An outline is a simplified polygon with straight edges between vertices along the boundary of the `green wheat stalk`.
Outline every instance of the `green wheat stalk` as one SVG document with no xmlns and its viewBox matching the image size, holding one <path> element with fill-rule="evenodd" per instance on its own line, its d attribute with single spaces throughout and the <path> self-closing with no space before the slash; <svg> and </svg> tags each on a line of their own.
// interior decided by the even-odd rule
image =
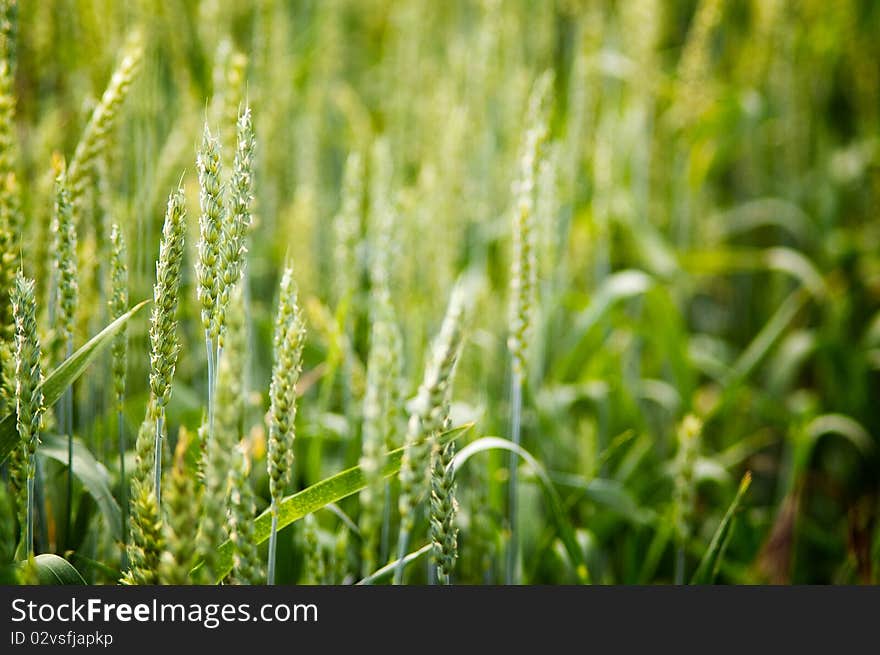
<svg viewBox="0 0 880 655">
<path fill-rule="evenodd" d="M 398 542 L 398 564 L 395 569 L 394 584 L 402 584 L 409 538 L 414 527 L 416 506 L 428 488 L 431 465 L 430 454 L 438 433 L 447 427 L 452 383 L 459 354 L 463 340 L 464 316 L 468 299 L 465 285 L 460 282 L 453 289 L 444 319 L 439 333 L 432 344 L 431 358 L 426 367 L 423 381 L 413 402 L 407 430 L 399 475 L 400 493 L 398 504 L 400 523 Z"/>
<path fill-rule="evenodd" d="M 219 310 L 221 299 L 223 277 L 225 270 L 223 255 L 223 245 L 225 213 L 224 202 L 224 191 L 219 139 L 213 135 L 206 122 L 204 128 L 202 141 L 197 157 L 200 208 L 199 227 L 198 258 L 195 269 L 197 278 L 197 295 L 200 305 L 200 313 L 206 348 L 208 383 L 208 435 L 213 429 L 217 367 L 217 351 L 220 331 Z"/>
<path fill-rule="evenodd" d="M 65 346 L 65 359 L 73 355 L 76 311 L 79 299 L 77 251 L 77 234 L 74 222 L 72 205 L 69 197 L 66 174 L 62 171 L 55 180 L 55 199 L 53 224 L 54 246 L 54 276 L 57 283 L 56 307 L 56 316 L 60 338 Z M 59 408 L 61 415 L 61 430 L 66 434 L 68 447 L 67 492 L 65 522 L 65 539 L 69 538 L 71 525 L 73 494 L 73 392 L 71 387 L 64 392 Z"/>
<path fill-rule="evenodd" d="M 165 408 L 170 399 L 179 350 L 177 330 L 177 312 L 184 246 L 186 214 L 182 187 L 170 194 L 167 204 L 153 295 L 153 304 L 150 322 L 150 377 L 151 405 L 154 411 L 155 427 L 153 469 L 154 479 L 153 488 L 157 507 L 161 505 L 162 436 L 164 428 Z"/>
<path fill-rule="evenodd" d="M 521 438 L 522 390 L 528 355 L 528 347 L 534 322 L 533 316 L 535 304 L 536 278 L 536 238 L 534 222 L 535 187 L 541 146 L 547 139 L 548 131 L 545 114 L 552 81 L 552 74 L 548 72 L 540 76 L 535 83 L 530 96 L 526 120 L 526 129 L 519 161 L 520 171 L 514 186 L 515 201 L 513 213 L 513 248 L 509 312 L 510 332 L 507 340 L 512 362 L 511 389 L 511 440 L 518 446 Z M 506 580 L 509 585 L 515 583 L 518 554 L 517 480 L 518 462 L 515 452 L 510 454 L 509 506 L 510 540 L 507 553 Z"/>
<path fill-rule="evenodd" d="M 293 459 L 294 423 L 296 412 L 296 385 L 301 369 L 301 361 L 305 335 L 305 328 L 297 298 L 297 292 L 292 269 L 288 267 L 284 271 L 282 278 L 274 331 L 274 362 L 270 392 L 269 432 L 267 462 L 270 488 L 272 523 L 270 537 L 267 582 L 274 585 L 278 513 L 284 490 L 290 478 Z"/>
<path fill-rule="evenodd" d="M 15 402 L 20 448 L 20 463 L 23 467 L 26 482 L 24 536 L 25 551 L 27 556 L 32 556 L 34 552 L 33 526 L 34 520 L 34 481 L 36 473 L 36 452 L 39 441 L 40 420 L 44 409 L 43 395 L 41 387 L 42 379 L 40 362 L 41 352 L 37 331 L 34 283 L 20 272 L 16 277 L 12 295 L 12 302 L 15 330 Z"/>
<path fill-rule="evenodd" d="M 111 348 L 111 363 L 117 424 L 121 498 L 121 530 L 124 553 L 127 546 L 128 531 L 126 514 L 128 510 L 128 488 L 125 469 L 126 444 L 124 422 L 124 410 L 128 345 L 127 326 L 123 326 L 114 338 Z M 113 224 L 110 231 L 111 255 L 110 268 L 110 295 L 108 300 L 110 319 L 115 320 L 128 311 L 129 303 L 127 257 L 125 241 L 121 228 L 117 224 Z"/>
</svg>

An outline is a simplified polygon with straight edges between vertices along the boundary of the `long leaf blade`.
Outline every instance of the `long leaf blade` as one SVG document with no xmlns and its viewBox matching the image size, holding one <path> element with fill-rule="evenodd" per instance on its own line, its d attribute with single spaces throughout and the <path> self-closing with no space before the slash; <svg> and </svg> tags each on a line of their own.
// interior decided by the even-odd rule
<svg viewBox="0 0 880 655">
<path fill-rule="evenodd" d="M 715 532 L 709 546 L 691 580 L 690 584 L 710 584 L 718 567 L 726 542 L 732 529 L 733 521 L 744 496 L 750 487 L 751 481 L 751 472 L 746 472 L 741 481 L 736 495 Z"/>
<path fill-rule="evenodd" d="M 279 505 L 278 531 L 307 515 L 360 491 L 367 484 L 364 474 L 359 466 L 355 466 L 332 476 L 286 498 Z M 232 569 L 232 544 L 227 540 L 218 547 L 219 557 L 217 565 L 218 582 Z M 267 541 L 270 535 L 272 518 L 268 509 L 255 519 L 254 539 L 257 544 Z M 383 469 L 383 476 L 390 477 L 399 471 L 404 448 L 400 448 L 388 453 L 386 463 Z M 458 438 L 472 427 L 472 423 L 451 429 L 440 436 L 440 443 L 446 443 Z M 193 570 L 201 569 L 201 562 Z"/>
<path fill-rule="evenodd" d="M 73 466 L 74 475 L 81 483 L 86 490 L 94 499 L 104 516 L 107 527 L 116 539 L 121 539 L 120 529 L 121 523 L 120 508 L 113 496 L 109 484 L 109 475 L 105 467 L 95 459 L 86 446 L 79 439 L 74 439 L 73 444 L 74 451 Z M 39 452 L 44 455 L 57 461 L 66 466 L 68 461 L 67 438 L 52 434 L 42 436 Z"/>
<path fill-rule="evenodd" d="M 33 561 L 36 571 L 37 578 L 40 585 L 85 585 L 87 584 L 77 570 L 68 561 L 57 555 L 53 554 L 40 554 L 35 557 Z M 23 562 L 20 566 L 26 566 L 28 562 Z"/>
<path fill-rule="evenodd" d="M 112 339 L 123 326 L 150 301 L 145 300 L 135 306 L 110 324 L 73 354 L 44 379 L 41 386 L 46 406 L 51 406 L 57 402 L 64 392 L 68 388 L 76 381 L 94 359 L 111 343 Z M 17 435 L 15 416 L 13 412 L 0 420 L 0 464 L 2 464 L 15 446 Z"/>
</svg>

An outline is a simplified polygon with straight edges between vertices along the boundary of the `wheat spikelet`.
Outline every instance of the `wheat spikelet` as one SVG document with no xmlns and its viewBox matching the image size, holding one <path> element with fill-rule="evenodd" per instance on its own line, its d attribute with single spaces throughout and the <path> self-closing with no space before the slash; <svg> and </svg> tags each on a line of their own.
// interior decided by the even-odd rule
<svg viewBox="0 0 880 655">
<path fill-rule="evenodd" d="M 696 416 L 689 414 L 682 421 L 678 428 L 677 435 L 679 446 L 675 463 L 676 475 L 672 506 L 673 510 L 673 519 L 677 544 L 675 579 L 677 584 L 684 584 L 684 564 L 685 546 L 691 534 L 691 520 L 694 509 L 695 497 L 694 472 L 702 429 L 702 422 Z"/>
<path fill-rule="evenodd" d="M 198 497 L 194 478 L 186 468 L 186 452 L 190 442 L 183 430 L 175 450 L 173 464 L 170 470 L 164 495 L 163 511 L 165 519 L 163 523 L 163 532 L 165 547 L 161 555 L 158 570 L 158 581 L 163 584 L 181 585 L 190 583 L 190 571 L 195 563 L 195 553 L 192 547 L 198 520 Z"/>
<path fill-rule="evenodd" d="M 305 553 L 305 584 L 316 585 L 327 584 L 327 558 L 323 545 L 320 540 L 320 531 L 314 515 L 310 513 L 303 518 L 303 545 Z"/>
<path fill-rule="evenodd" d="M 132 488 L 131 538 L 128 550 L 129 567 L 121 581 L 124 585 L 148 585 L 157 584 L 159 580 L 160 559 L 165 546 L 159 509 L 155 494 L 150 490 L 148 485 L 135 480 Z"/>
<path fill-rule="evenodd" d="M 18 474 L 19 478 L 25 477 L 25 495 L 19 502 L 26 507 L 25 524 L 26 553 L 33 553 L 33 488 L 36 469 L 36 452 L 39 441 L 40 420 L 44 409 L 43 394 L 41 388 L 42 378 L 40 361 L 41 353 L 37 332 L 34 282 L 19 273 L 16 278 L 12 298 L 15 327 L 15 402 L 20 449 L 20 458 L 17 463 L 24 468 L 24 475 Z"/>
<path fill-rule="evenodd" d="M 346 159 L 343 178 L 341 207 L 334 221 L 335 242 L 334 259 L 337 302 L 350 307 L 360 283 L 359 245 L 362 227 L 362 219 L 364 196 L 364 170 L 362 156 L 357 152 L 352 152 Z"/>
<path fill-rule="evenodd" d="M 220 297 L 217 314 L 219 347 L 224 348 L 225 329 L 227 308 L 233 291 L 241 278 L 244 265 L 244 257 L 247 251 L 245 240 L 252 221 L 251 212 L 255 141 L 250 109 L 246 107 L 238 118 L 237 125 L 237 143 L 231 180 L 229 209 L 222 227 L 220 258 L 222 272 Z"/>
<path fill-rule="evenodd" d="M 275 324 L 274 341 L 274 363 L 270 394 L 270 429 L 268 459 L 271 498 L 276 502 L 280 501 L 291 472 L 294 425 L 296 410 L 296 385 L 301 369 L 301 357 L 304 340 L 304 326 L 297 298 L 297 292 L 291 268 L 286 268 L 282 277 L 279 301 Z"/>
<path fill-rule="evenodd" d="M 301 360 L 305 334 L 305 329 L 297 299 L 297 293 L 292 270 L 288 266 L 283 273 L 274 333 L 274 362 L 270 393 L 269 432 L 267 460 L 273 520 L 269 551 L 268 583 L 274 584 L 274 559 L 278 506 L 290 477 L 293 458 L 294 424 L 296 412 L 296 385 L 301 369 Z"/>
<path fill-rule="evenodd" d="M 109 135 L 118 116 L 120 108 L 129 92 L 130 86 L 137 74 L 143 57 L 143 45 L 140 33 L 133 33 L 129 38 L 120 62 L 100 100 L 94 109 L 77 146 L 68 168 L 68 180 L 72 203 L 78 207 L 80 201 L 88 186 L 96 160 L 106 148 Z"/>
<path fill-rule="evenodd" d="M 218 438 L 216 434 L 212 434 L 205 422 L 199 430 L 199 438 L 204 448 L 202 467 L 204 482 L 204 486 L 201 498 L 201 510 L 195 544 L 199 558 L 205 563 L 200 572 L 203 582 L 210 584 L 217 580 L 218 559 L 217 547 L 227 538 L 226 527 L 226 514 L 228 502 L 229 478 L 229 450 L 223 446 L 225 439 Z"/>
<path fill-rule="evenodd" d="M 253 520 L 256 509 L 254 493 L 251 487 L 248 474 L 250 468 L 246 451 L 243 443 L 239 443 L 233 454 L 234 460 L 230 470 L 229 495 L 229 506 L 227 512 L 227 531 L 233 547 L 233 564 L 231 576 L 235 583 L 244 585 L 260 583 L 263 577 L 262 565 L 258 555 Z"/>
<path fill-rule="evenodd" d="M 199 220 L 200 236 L 198 247 L 198 261 L 196 266 L 198 297 L 200 303 L 202 324 L 207 339 L 215 343 L 219 333 L 218 306 L 220 298 L 223 269 L 221 250 L 224 215 L 223 190 L 219 140 L 211 133 L 207 123 L 204 128 L 202 143 L 197 158 L 197 163 L 200 191 L 200 204 L 201 212 Z"/>
<path fill-rule="evenodd" d="M 178 189 L 170 194 L 167 205 L 154 288 L 154 297 L 150 323 L 150 375 L 151 405 L 155 412 L 156 421 L 153 470 L 154 476 L 154 491 L 157 504 L 161 502 L 161 458 L 165 408 L 170 399 L 179 350 L 177 331 L 177 312 L 182 262 L 184 254 L 185 222 L 185 210 L 182 189 Z"/>
<path fill-rule="evenodd" d="M 454 523 L 458 505 L 455 495 L 455 475 L 452 464 L 455 453 L 454 441 L 441 446 L 435 443 L 432 455 L 430 533 L 432 544 L 432 557 L 437 567 L 438 579 L 443 583 L 449 583 L 458 555 L 457 545 L 458 531 Z"/>
<path fill-rule="evenodd" d="M 117 224 L 113 224 L 110 233 L 110 295 L 108 300 L 110 320 L 115 320 L 124 314 L 128 309 L 129 301 L 127 259 L 125 240 L 121 230 Z M 125 393 L 128 342 L 127 333 L 127 326 L 123 326 L 114 338 L 112 345 L 112 376 L 117 410 L 122 412 Z"/>
<path fill-rule="evenodd" d="M 539 162 L 540 150 L 547 137 L 548 132 L 545 114 L 552 78 L 551 74 L 545 73 L 536 82 L 531 93 L 527 115 L 527 127 L 519 159 L 520 173 L 514 185 L 515 204 L 513 212 L 513 247 L 510 302 L 510 333 L 508 339 L 508 346 L 512 356 L 514 372 L 521 377 L 525 371 L 528 345 L 533 322 L 536 282 L 535 228 L 534 224 L 535 184 Z"/>
<path fill-rule="evenodd" d="M 409 536 L 414 526 L 416 505 L 427 490 L 431 467 L 430 453 L 438 433 L 448 426 L 449 404 L 453 377 L 463 339 L 464 318 L 467 300 L 465 286 L 461 281 L 454 287 L 440 331 L 432 344 L 431 359 L 426 368 L 423 381 L 412 404 L 399 475 L 400 489 L 398 508 L 400 515 L 400 532 L 398 540 L 398 559 L 400 563 L 395 572 L 395 584 L 402 583 L 403 567 L 402 560 L 406 553 Z"/>
<path fill-rule="evenodd" d="M 53 231 L 55 278 L 57 282 L 57 316 L 59 332 L 64 341 L 69 344 L 73 339 L 76 313 L 79 291 L 77 257 L 77 236 L 65 174 L 61 173 L 56 179 Z"/>
</svg>

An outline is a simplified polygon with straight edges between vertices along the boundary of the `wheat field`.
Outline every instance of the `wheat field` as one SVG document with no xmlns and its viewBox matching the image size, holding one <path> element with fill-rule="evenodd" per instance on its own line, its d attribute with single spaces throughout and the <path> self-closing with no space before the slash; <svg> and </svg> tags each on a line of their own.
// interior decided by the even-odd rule
<svg viewBox="0 0 880 655">
<path fill-rule="evenodd" d="M 0 577 L 4 582 L 118 584 L 841 584 L 880 583 L 880 135 L 880 5 L 870 0 L 450 0 L 135 0 L 0 1 Z"/>
</svg>

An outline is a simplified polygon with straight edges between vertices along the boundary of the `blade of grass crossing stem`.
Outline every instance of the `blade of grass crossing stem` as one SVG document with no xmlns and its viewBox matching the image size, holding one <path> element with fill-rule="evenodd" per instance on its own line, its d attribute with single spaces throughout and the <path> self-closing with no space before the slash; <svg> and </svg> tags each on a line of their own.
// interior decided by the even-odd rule
<svg viewBox="0 0 880 655">
<path fill-rule="evenodd" d="M 746 472 L 741 481 L 736 495 L 715 532 L 709 546 L 691 580 L 690 584 L 711 584 L 717 572 L 721 557 L 732 532 L 734 518 L 743 499 L 751 484 L 751 472 Z"/>
<path fill-rule="evenodd" d="M 373 573 L 356 583 L 356 585 L 371 585 L 380 580 L 393 574 L 401 560 L 393 560 Z M 428 543 L 417 550 L 409 553 L 402 559 L 405 566 L 420 558 L 431 551 L 433 544 Z"/>
<path fill-rule="evenodd" d="M 299 492 L 284 498 L 278 507 L 277 529 L 279 531 L 307 515 L 360 491 L 366 484 L 364 473 L 358 465 L 323 480 Z M 255 519 L 254 530 L 254 540 L 257 545 L 269 540 L 272 524 L 272 512 L 268 509 Z M 232 567 L 232 544 L 227 540 L 218 547 L 219 554 L 216 573 L 219 581 L 228 574 Z M 398 474 L 404 449 L 400 448 L 388 453 L 382 473 L 386 478 Z M 439 440 L 442 445 L 458 438 L 473 427 L 473 423 L 469 423 L 442 433 Z M 203 564 L 199 563 L 192 571 L 197 571 Z"/>
<path fill-rule="evenodd" d="M 41 385 L 46 407 L 51 406 L 59 400 L 67 388 L 74 383 L 96 357 L 111 344 L 113 336 L 122 328 L 125 323 L 147 305 L 148 301 L 143 301 L 111 323 L 60 365 L 46 377 Z M 0 465 L 4 461 L 15 446 L 18 438 L 14 414 L 8 414 L 0 420 Z"/>
</svg>

